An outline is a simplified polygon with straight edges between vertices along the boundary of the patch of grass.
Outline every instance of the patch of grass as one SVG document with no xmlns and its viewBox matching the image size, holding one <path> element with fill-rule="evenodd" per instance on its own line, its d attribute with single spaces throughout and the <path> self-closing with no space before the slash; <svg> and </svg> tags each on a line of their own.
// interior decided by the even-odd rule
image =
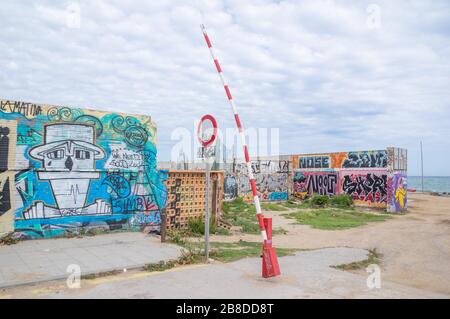
<svg viewBox="0 0 450 319">
<path fill-rule="evenodd" d="M 164 271 L 172 268 L 176 266 L 175 262 L 171 260 L 167 261 L 161 261 L 157 263 L 150 263 L 143 266 L 143 270 L 151 272 L 158 271 Z"/>
<path fill-rule="evenodd" d="M 237 198 L 230 202 L 223 202 L 223 218 L 234 226 L 241 227 L 243 233 L 255 234 L 259 233 L 259 228 L 257 220 L 255 216 L 256 211 L 254 206 L 244 202 L 242 198 Z"/>
<path fill-rule="evenodd" d="M 328 206 L 329 202 L 329 197 L 325 195 L 314 195 L 310 200 L 310 204 L 314 207 L 324 207 Z"/>
<path fill-rule="evenodd" d="M 205 261 L 205 257 L 203 248 L 203 244 L 200 248 L 195 248 L 195 246 L 191 246 L 186 249 L 187 250 L 182 250 L 181 255 L 178 259 L 177 262 L 178 265 L 184 265 L 200 263 Z"/>
<path fill-rule="evenodd" d="M 201 236 L 205 234 L 205 224 L 203 220 L 203 218 L 199 217 L 197 218 L 192 218 L 188 220 L 188 230 L 192 236 Z M 211 220 L 210 223 L 209 232 L 210 234 L 223 235 L 230 235 L 230 232 L 226 229 L 219 227 Z"/>
<path fill-rule="evenodd" d="M 204 235 L 205 231 L 205 225 L 202 218 L 200 217 L 196 218 L 190 218 L 188 221 L 188 227 L 192 234 L 203 235 Z"/>
<path fill-rule="evenodd" d="M 261 207 L 263 210 L 270 211 L 285 211 L 288 209 L 282 205 L 281 202 L 279 203 L 261 203 Z"/>
<path fill-rule="evenodd" d="M 254 206 L 244 201 L 243 198 L 239 197 L 240 198 L 237 198 L 232 201 L 227 202 L 223 202 L 222 209 L 224 213 L 235 212 L 255 212 L 255 210 Z"/>
<path fill-rule="evenodd" d="M 166 232 L 167 239 L 168 241 L 176 244 L 183 247 L 185 246 L 187 242 L 185 238 L 189 236 L 189 232 L 187 230 L 181 229 L 171 229 Z"/>
<path fill-rule="evenodd" d="M 216 260 L 223 262 L 230 262 L 238 260 L 243 258 L 250 257 L 257 257 L 261 256 L 262 250 L 262 244 L 259 242 L 254 242 L 241 241 L 233 243 L 223 243 L 215 242 L 211 243 L 211 250 L 210 257 Z M 298 250 L 296 249 L 276 248 L 278 257 L 292 255 Z"/>
<path fill-rule="evenodd" d="M 282 202 L 279 204 L 287 208 L 292 209 L 300 208 L 302 204 L 302 202 L 295 201 L 291 200 L 287 200 L 289 201 Z"/>
<path fill-rule="evenodd" d="M 236 198 L 235 200 L 228 202 L 223 202 L 223 218 L 234 226 L 241 227 L 243 233 L 252 234 L 257 234 L 260 232 L 258 222 L 256 216 L 255 217 L 256 211 L 254 205 L 244 202 L 242 198 Z M 298 203 L 291 201 L 289 202 L 261 203 L 261 208 L 266 211 L 285 211 L 292 207 L 298 207 Z"/>
<path fill-rule="evenodd" d="M 364 269 L 370 265 L 373 264 L 381 265 L 381 261 L 382 255 L 375 248 L 369 250 L 368 257 L 366 260 L 355 262 L 347 264 L 335 265 L 337 266 L 332 266 L 332 268 L 349 271 L 355 270 Z"/>
<path fill-rule="evenodd" d="M 230 236 L 231 234 L 229 230 L 224 228 L 218 227 L 217 228 L 215 234 L 215 235 Z"/>
<path fill-rule="evenodd" d="M 351 196 L 346 194 L 339 194 L 341 195 L 336 195 L 331 197 L 329 201 L 329 205 L 333 207 L 348 208 L 352 207 L 353 205 L 353 200 Z"/>
<path fill-rule="evenodd" d="M 314 228 L 325 230 L 335 230 L 352 228 L 367 224 L 369 222 L 374 222 L 383 221 L 391 217 L 385 214 L 364 213 L 351 209 L 327 208 L 318 209 L 299 211 L 288 214 L 288 217 L 293 218 L 300 224 L 309 225 Z"/>
<path fill-rule="evenodd" d="M 116 270 L 111 270 L 113 271 L 108 271 L 96 273 L 94 273 L 86 275 L 83 275 L 79 278 L 86 280 L 92 280 L 97 278 L 109 276 L 116 275 L 123 272 L 124 271 Z"/>
<path fill-rule="evenodd" d="M 289 232 L 281 227 L 278 227 L 272 230 L 272 235 L 285 235 Z"/>
</svg>

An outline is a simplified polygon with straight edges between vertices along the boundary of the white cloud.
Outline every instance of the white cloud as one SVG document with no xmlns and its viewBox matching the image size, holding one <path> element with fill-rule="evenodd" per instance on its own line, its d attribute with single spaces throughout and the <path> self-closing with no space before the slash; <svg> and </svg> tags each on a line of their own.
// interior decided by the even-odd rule
<svg viewBox="0 0 450 319">
<path fill-rule="evenodd" d="M 367 27 L 367 7 L 372 1 L 353 3 L 341 1 L 133 1 L 84 1 L 79 2 L 27 1 L 3 3 L 0 15 L 2 22 L 0 64 L 4 71 L 0 75 L 1 97 L 11 99 L 148 114 L 157 122 L 160 159 L 169 159 L 171 142 L 170 136 L 173 129 L 182 125 L 191 130 L 193 121 L 206 113 L 215 114 L 222 127 L 234 127 L 233 119 L 199 28 L 200 23 L 206 24 L 246 127 L 280 127 L 281 153 L 382 148 L 389 145 L 408 147 L 410 151 L 410 173 L 419 173 L 417 150 L 420 138 L 424 140 L 429 156 L 428 175 L 450 174 L 445 158 L 450 156 L 449 124 L 450 108 L 450 40 L 450 4 L 446 1 L 376 1 L 381 13 L 379 30 Z M 67 6 L 78 3 L 81 10 L 80 28 L 67 27 Z"/>
</svg>

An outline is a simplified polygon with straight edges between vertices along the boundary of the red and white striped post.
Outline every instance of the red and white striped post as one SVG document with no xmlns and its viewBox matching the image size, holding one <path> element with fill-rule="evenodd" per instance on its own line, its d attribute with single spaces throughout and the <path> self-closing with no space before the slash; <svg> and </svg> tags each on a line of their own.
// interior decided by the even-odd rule
<svg viewBox="0 0 450 319">
<path fill-rule="evenodd" d="M 272 237 L 268 238 L 266 230 L 265 224 L 257 191 L 255 179 L 252 170 L 248 147 L 245 140 L 244 129 L 228 85 L 224 77 L 223 72 L 218 60 L 215 56 L 211 42 L 204 25 L 202 23 L 201 27 L 203 35 L 208 47 L 226 94 L 232 109 L 242 145 L 244 153 L 252 193 L 260 230 L 263 241 L 263 277 L 270 277 L 280 275 L 279 267 L 275 250 L 272 246 Z"/>
</svg>

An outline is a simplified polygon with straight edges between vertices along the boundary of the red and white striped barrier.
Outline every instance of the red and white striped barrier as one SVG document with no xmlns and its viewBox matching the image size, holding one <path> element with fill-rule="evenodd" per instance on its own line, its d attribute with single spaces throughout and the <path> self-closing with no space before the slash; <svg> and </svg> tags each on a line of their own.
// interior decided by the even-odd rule
<svg viewBox="0 0 450 319">
<path fill-rule="evenodd" d="M 239 133 L 240 138 L 243 148 L 249 178 L 254 202 L 260 230 L 263 241 L 263 247 L 271 247 L 267 249 L 272 249 L 270 260 L 263 261 L 263 264 L 271 264 L 273 271 L 269 274 L 264 276 L 264 269 L 263 272 L 263 276 L 266 277 L 275 276 L 280 274 L 275 251 L 271 246 L 271 238 L 268 239 L 261 208 L 256 186 L 256 182 L 251 167 L 251 160 L 249 154 L 248 147 L 245 140 L 244 129 L 228 85 L 224 77 L 223 72 L 218 60 L 215 55 L 213 49 L 212 44 L 206 30 L 205 26 L 201 25 L 202 32 L 208 47 L 226 94 L 229 102 L 232 108 L 235 120 Z"/>
</svg>

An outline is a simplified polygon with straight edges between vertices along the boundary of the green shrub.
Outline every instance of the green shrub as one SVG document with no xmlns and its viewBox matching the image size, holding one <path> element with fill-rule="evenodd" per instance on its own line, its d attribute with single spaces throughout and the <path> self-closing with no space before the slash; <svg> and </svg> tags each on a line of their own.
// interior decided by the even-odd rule
<svg viewBox="0 0 450 319">
<path fill-rule="evenodd" d="M 178 245 L 182 246 L 186 245 L 186 238 L 188 235 L 186 231 L 187 230 L 177 229 L 171 229 L 167 231 L 167 234 L 166 234 L 169 241 Z"/>
<path fill-rule="evenodd" d="M 196 235 L 204 235 L 205 233 L 205 224 L 202 217 L 197 217 L 199 218 L 192 218 L 188 220 L 188 226 L 191 233 L 191 234 Z M 217 231 L 217 227 L 215 223 L 214 223 L 212 219 L 210 219 L 210 223 L 209 232 L 211 234 L 215 234 Z"/>
<path fill-rule="evenodd" d="M 193 234 L 196 234 L 203 235 L 205 231 L 205 226 L 201 217 L 197 217 L 199 218 L 190 218 L 188 221 L 188 226 L 190 230 Z"/>
<path fill-rule="evenodd" d="M 343 207 L 341 208 L 348 207 L 352 207 L 353 203 L 353 200 L 351 196 L 346 194 L 342 194 L 340 195 L 336 195 L 331 197 L 329 201 L 329 204 L 334 207 Z"/>
<path fill-rule="evenodd" d="M 311 205 L 315 207 L 324 207 L 328 205 L 329 203 L 329 197 L 324 195 L 314 195 L 310 200 Z"/>
</svg>

